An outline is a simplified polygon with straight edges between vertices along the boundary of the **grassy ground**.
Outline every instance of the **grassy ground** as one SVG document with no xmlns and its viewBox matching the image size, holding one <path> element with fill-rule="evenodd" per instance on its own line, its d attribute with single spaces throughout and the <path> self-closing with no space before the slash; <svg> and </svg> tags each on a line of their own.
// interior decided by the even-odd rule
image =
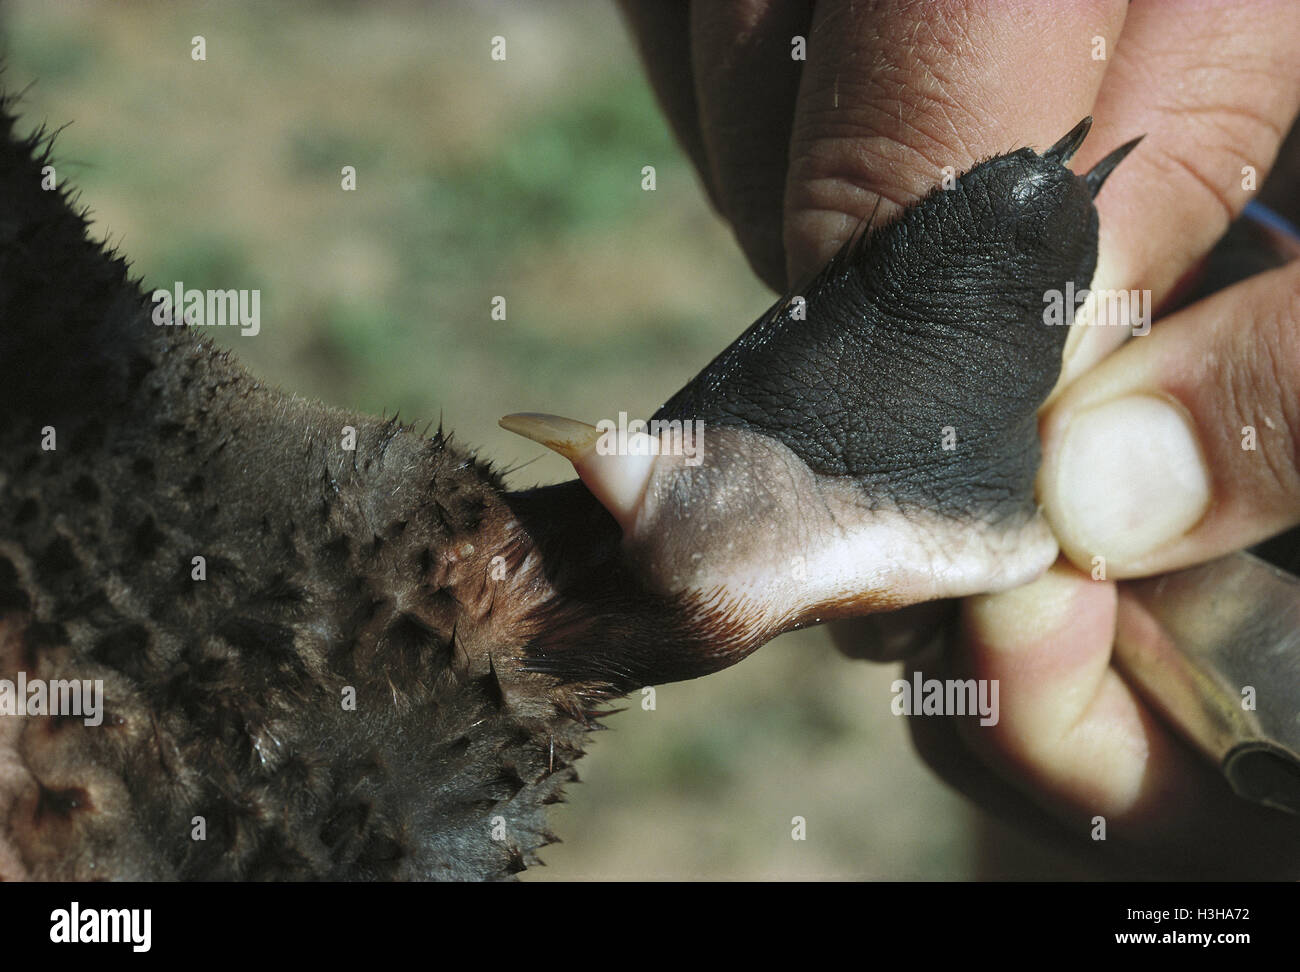
<svg viewBox="0 0 1300 972">
<path fill-rule="evenodd" d="M 761 312 L 769 300 L 703 197 L 656 110 L 616 16 L 604 3 L 526 5 L 308 4 L 204 3 L 48 3 L 26 0 L 5 8 L 6 89 L 36 81 L 23 108 L 29 122 L 72 123 L 58 141 L 59 177 L 81 186 L 99 233 L 121 247 L 150 285 L 262 289 L 262 331 L 256 338 L 223 335 L 252 369 L 280 386 L 339 405 L 444 422 L 485 456 L 519 469 L 510 478 L 518 486 L 569 478 L 566 464 L 496 427 L 497 416 L 522 409 L 585 417 L 648 413 Z M 652 712 L 634 696 L 580 765 L 584 781 L 552 818 L 565 843 L 543 853 L 550 866 L 526 878 L 963 878 L 975 869 L 974 816 L 919 765 L 888 705 L 893 669 L 846 661 L 815 630 L 782 638 L 736 668 L 702 681 L 661 687 Z M 340 191 L 340 167 L 357 166 L 358 191 Z M 490 37 L 507 37 L 507 61 L 489 59 Z M 657 167 L 658 190 L 641 191 L 641 166 Z M 488 316 L 495 295 L 508 297 L 507 321 Z M 791 817 L 807 818 L 807 841 L 791 840 Z M 206 62 L 189 57 L 195 34 L 206 39 Z"/>
</svg>

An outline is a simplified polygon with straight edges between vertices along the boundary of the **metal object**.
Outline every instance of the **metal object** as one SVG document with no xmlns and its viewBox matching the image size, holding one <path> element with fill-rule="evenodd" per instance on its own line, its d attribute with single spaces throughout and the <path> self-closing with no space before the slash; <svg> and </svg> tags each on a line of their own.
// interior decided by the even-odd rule
<svg viewBox="0 0 1300 972">
<path fill-rule="evenodd" d="M 1215 561 L 1159 577 L 1124 583 L 1125 597 L 1140 609 L 1122 611 L 1114 653 L 1118 666 L 1169 722 L 1219 766 L 1240 797 L 1300 815 L 1300 579 L 1249 553 L 1237 553 Z"/>
</svg>

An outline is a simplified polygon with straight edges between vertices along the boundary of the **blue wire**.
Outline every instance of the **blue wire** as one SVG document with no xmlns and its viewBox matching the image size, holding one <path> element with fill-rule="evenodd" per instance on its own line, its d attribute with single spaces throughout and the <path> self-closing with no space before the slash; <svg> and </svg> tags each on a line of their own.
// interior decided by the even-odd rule
<svg viewBox="0 0 1300 972">
<path fill-rule="evenodd" d="M 1243 209 L 1243 215 L 1252 221 L 1280 232 L 1300 243 L 1300 230 L 1289 221 L 1262 204 L 1252 201 Z"/>
</svg>

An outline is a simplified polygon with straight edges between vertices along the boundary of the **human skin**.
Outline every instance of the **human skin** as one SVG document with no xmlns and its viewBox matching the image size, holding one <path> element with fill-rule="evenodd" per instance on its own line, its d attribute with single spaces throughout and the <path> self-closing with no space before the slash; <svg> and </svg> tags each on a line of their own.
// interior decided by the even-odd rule
<svg viewBox="0 0 1300 972">
<path fill-rule="evenodd" d="M 1254 194 L 1242 170 L 1249 165 L 1261 186 L 1300 107 L 1300 8 L 1283 0 L 1219 7 L 1208 3 L 962 2 L 680 3 L 622 0 L 657 95 L 713 202 L 731 225 L 756 274 L 778 291 L 809 276 L 869 217 L 887 220 L 954 170 L 1026 144 L 1042 149 L 1084 114 L 1097 120 L 1073 167 L 1084 172 L 1116 144 L 1147 135 L 1099 196 L 1100 239 L 1095 288 L 1149 290 L 1154 308 L 1164 305 Z M 913 736 L 923 757 L 948 781 L 1006 819 L 1097 854 L 1110 867 L 1177 876 L 1293 876 L 1300 871 L 1300 831 L 1293 819 L 1237 801 L 1222 778 L 1160 721 L 1110 663 L 1115 627 L 1129 610 L 1123 579 L 1157 575 L 1238 550 L 1300 523 L 1300 333 L 1300 264 L 1292 263 L 1157 320 L 1150 334 L 1122 345 L 1126 328 L 1073 328 L 1057 392 L 1039 416 L 1044 452 L 1037 493 L 1064 555 L 1043 578 L 1012 592 L 966 599 L 954 609 L 923 606 L 867 627 L 841 626 L 836 638 L 854 654 L 880 658 L 921 644 L 916 633 L 943 617 L 947 636 L 941 653 L 911 657 L 912 666 L 1000 680 L 1002 717 L 994 728 L 952 718 L 913 718 Z M 793 36 L 807 37 L 807 61 L 790 58 Z M 1107 822 L 1106 842 L 1088 840 L 1096 816 Z M 1242 450 L 1241 429 L 1257 429 L 1258 450 Z M 1105 557 L 1106 580 L 1093 580 L 1095 557 Z"/>
</svg>

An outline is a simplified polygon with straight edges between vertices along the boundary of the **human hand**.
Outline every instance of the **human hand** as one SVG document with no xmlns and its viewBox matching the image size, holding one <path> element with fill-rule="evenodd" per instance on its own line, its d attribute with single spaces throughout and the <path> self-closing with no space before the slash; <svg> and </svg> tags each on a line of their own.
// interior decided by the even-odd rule
<svg viewBox="0 0 1300 972">
<path fill-rule="evenodd" d="M 1151 307 L 1165 303 L 1251 197 L 1249 170 L 1261 185 L 1300 102 L 1300 16 L 1286 3 L 1261 3 L 1230 10 L 1107 2 L 977 9 L 961 3 L 817 4 L 695 4 L 688 10 L 625 0 L 654 82 L 670 118 L 758 274 L 778 290 L 818 268 L 877 206 L 883 220 L 939 182 L 946 165 L 960 172 L 982 158 L 1026 144 L 1042 149 L 1083 114 L 1097 121 L 1073 168 L 1084 172 L 1107 150 L 1139 133 L 1148 136 L 1098 198 L 1101 223 L 1096 289 L 1148 291 Z M 1294 822 L 1234 800 L 1221 777 L 1176 739 L 1110 665 L 1113 633 L 1125 607 L 1121 579 L 1165 572 L 1249 545 L 1300 521 L 1300 341 L 1295 326 L 1300 269 L 1293 264 L 1241 284 L 1157 322 L 1150 334 L 1113 353 L 1129 332 L 1113 326 L 1072 329 L 1058 396 L 1044 411 L 1040 499 L 1068 558 L 1087 572 L 1062 563 L 1028 588 L 964 601 L 945 667 L 1001 682 L 1001 718 L 996 727 L 966 726 L 950 719 L 913 719 L 919 747 L 941 773 L 986 804 L 1027 821 L 1043 806 L 1085 841 L 1094 815 L 1107 817 L 1112 840 L 1186 872 L 1255 873 L 1264 866 L 1300 867 L 1300 830 Z M 807 37 L 808 61 L 790 59 L 794 34 Z M 1256 450 L 1242 449 L 1246 427 L 1256 429 Z M 1104 558 L 1106 581 L 1092 578 L 1095 557 Z"/>
</svg>

